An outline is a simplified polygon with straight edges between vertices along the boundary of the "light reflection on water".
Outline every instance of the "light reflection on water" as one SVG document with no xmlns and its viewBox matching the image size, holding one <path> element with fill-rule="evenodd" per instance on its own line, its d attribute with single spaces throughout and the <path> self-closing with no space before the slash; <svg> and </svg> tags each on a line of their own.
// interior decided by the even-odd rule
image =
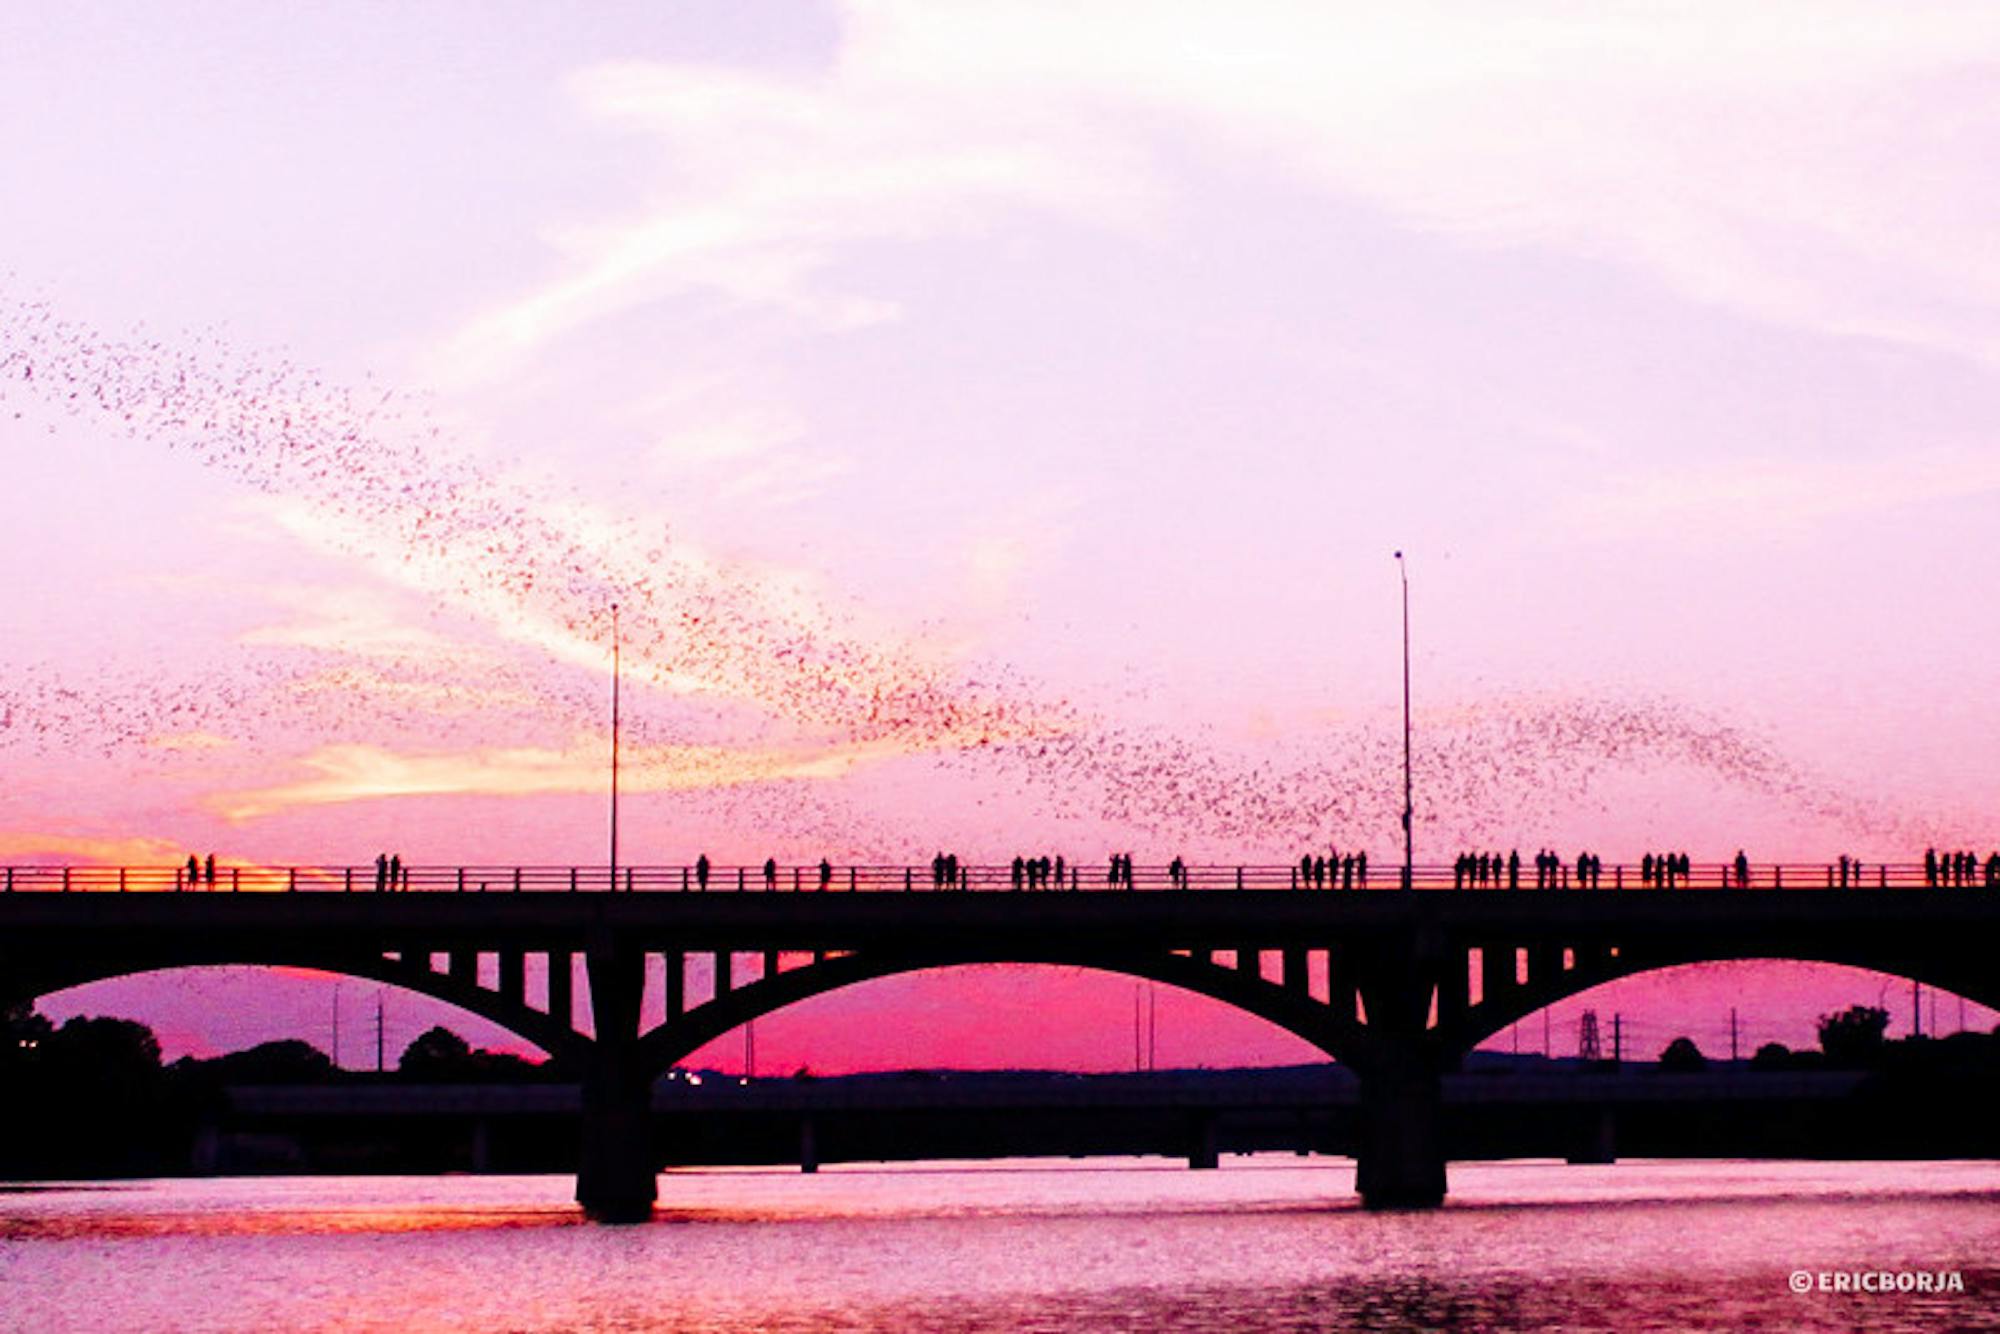
<svg viewBox="0 0 2000 1334">
<path fill-rule="evenodd" d="M 1474 1328 L 1675 1329 L 2000 1328 L 2000 1163 L 1625 1163 L 1601 1168 L 1540 1163 L 1455 1164 L 1452 1207 L 1433 1213 L 1370 1215 L 1351 1206 L 1351 1164 L 1288 1158 L 1228 1159 L 1222 1171 L 1196 1173 L 1155 1160 L 827 1168 L 815 1177 L 777 1170 L 691 1171 L 663 1175 L 661 1221 L 626 1230 L 580 1225 L 564 1177 L 334 1178 L 174 1181 L 0 1194 L 0 1327 L 25 1330 L 844 1330 Z M 1785 1280 L 1792 1269 L 1960 1269 L 1964 1295 L 1791 1295 Z"/>
</svg>

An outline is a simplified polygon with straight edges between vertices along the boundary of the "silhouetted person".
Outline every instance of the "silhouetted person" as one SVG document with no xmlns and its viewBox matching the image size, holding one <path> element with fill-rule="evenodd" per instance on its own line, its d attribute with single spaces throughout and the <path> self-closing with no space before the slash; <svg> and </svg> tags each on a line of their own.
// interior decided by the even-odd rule
<svg viewBox="0 0 2000 1334">
<path fill-rule="evenodd" d="M 1065 876 L 1066 872 L 1065 859 L 1059 855 L 1054 860 L 1053 874 L 1055 886 L 1059 889 L 1065 887 Z"/>
<path fill-rule="evenodd" d="M 1743 850 L 1739 849 L 1734 861 L 1736 876 L 1739 887 L 1746 888 L 1750 886 L 1750 869 L 1747 856 Z"/>
<path fill-rule="evenodd" d="M 186 887 L 192 889 L 199 881 L 200 870 L 198 860 L 195 855 L 191 854 L 188 858 L 185 870 L 186 876 Z"/>
<path fill-rule="evenodd" d="M 763 866 L 763 876 L 767 891 L 775 890 L 776 886 L 778 868 L 775 858 L 768 858 Z"/>
<path fill-rule="evenodd" d="M 388 861 L 387 854 L 378 852 L 378 856 L 375 860 L 375 888 L 378 893 L 385 892 L 388 886 Z"/>
<path fill-rule="evenodd" d="M 1015 890 L 1020 890 L 1023 886 L 1025 875 L 1025 862 L 1021 856 L 1017 855 L 1013 859 L 1011 865 L 1011 887 Z"/>
<path fill-rule="evenodd" d="M 1367 884 L 1367 855 L 1364 851 L 1354 855 L 1354 870 L 1356 883 L 1361 887 L 1365 888 Z"/>
<path fill-rule="evenodd" d="M 1508 870 L 1508 889 L 1513 890 L 1519 890 L 1521 861 L 1517 848 L 1510 851 L 1507 864 Z"/>
<path fill-rule="evenodd" d="M 962 885 L 959 861 L 955 853 L 946 855 L 947 884 L 955 888 Z"/>
<path fill-rule="evenodd" d="M 708 885 L 711 867 L 710 862 L 705 853 L 698 856 L 695 865 L 695 875 L 698 889 L 705 891 Z"/>
<path fill-rule="evenodd" d="M 829 860 L 823 858 L 819 865 L 818 885 L 820 890 L 825 891 L 831 883 L 833 868 Z"/>
<path fill-rule="evenodd" d="M 1938 859 L 1935 847 L 1927 848 L 1924 858 L 1925 885 L 1933 887 L 1938 884 Z"/>
<path fill-rule="evenodd" d="M 209 853 L 206 858 L 204 867 L 206 884 L 212 889 L 216 882 L 216 862 L 214 853 Z"/>
</svg>

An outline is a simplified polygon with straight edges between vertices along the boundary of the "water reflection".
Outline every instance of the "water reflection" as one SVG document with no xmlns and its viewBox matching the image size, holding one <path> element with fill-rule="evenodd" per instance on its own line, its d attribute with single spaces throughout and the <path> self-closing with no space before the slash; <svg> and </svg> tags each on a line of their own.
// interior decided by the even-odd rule
<svg viewBox="0 0 2000 1334">
<path fill-rule="evenodd" d="M 1280 1328 L 1867 1329 L 2000 1328 L 2000 1165 L 1628 1163 L 1605 1167 L 1497 1163 L 1454 1168 L 1454 1206 L 1435 1213 L 1369 1215 L 1349 1207 L 1350 1166 L 1281 1158 L 1195 1174 L 1150 1163 L 831 1168 L 814 1177 L 777 1171 L 679 1172 L 662 1177 L 662 1222 L 623 1230 L 580 1225 L 566 1178 L 343 1178 L 165 1182 L 0 1195 L 0 1325 L 20 1329 L 557 1330 L 1157 1329 L 1178 1331 Z M 1785 1282 L 1791 1268 L 1958 1268 L 1965 1294 L 1792 1295 Z"/>
</svg>

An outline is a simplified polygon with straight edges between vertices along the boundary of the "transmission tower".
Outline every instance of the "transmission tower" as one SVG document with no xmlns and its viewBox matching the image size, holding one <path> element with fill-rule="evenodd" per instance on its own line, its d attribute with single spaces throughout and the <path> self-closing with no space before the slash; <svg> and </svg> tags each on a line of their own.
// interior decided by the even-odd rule
<svg viewBox="0 0 2000 1334">
<path fill-rule="evenodd" d="M 1585 1009 L 1579 1019 L 1578 1054 L 1580 1060 L 1587 1063 L 1596 1063 L 1603 1060 L 1598 1018 L 1594 1009 Z"/>
</svg>

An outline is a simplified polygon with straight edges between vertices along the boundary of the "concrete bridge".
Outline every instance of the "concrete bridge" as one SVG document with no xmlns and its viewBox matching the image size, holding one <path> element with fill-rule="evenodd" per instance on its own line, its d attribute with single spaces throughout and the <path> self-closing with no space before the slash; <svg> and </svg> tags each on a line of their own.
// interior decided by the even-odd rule
<svg viewBox="0 0 2000 1334">
<path fill-rule="evenodd" d="M 946 881 L 930 867 L 806 868 L 602 868 L 419 868 L 377 890 L 376 868 L 227 868 L 188 887 L 184 869 L 7 867 L 0 885 L 0 1002 L 14 1003 L 92 981 L 158 969 L 217 964 L 288 964 L 379 980 L 438 998 L 510 1029 L 573 1071 L 581 1086 L 578 1199 L 594 1218 L 625 1222 L 649 1217 L 657 1193 L 649 1092 L 656 1077 L 716 1037 L 780 1007 L 851 984 L 918 970 L 973 964 L 1054 964 L 1105 970 L 1181 987 L 1256 1014 L 1307 1040 L 1354 1072 L 1361 1090 L 1356 1187 L 1368 1207 L 1436 1206 L 1447 1188 L 1439 1120 L 1442 1080 L 1475 1045 L 1541 1007 L 1618 977 L 1693 962 L 1754 958 L 1819 960 L 1893 973 L 2000 1007 L 2000 889 L 1938 883 L 1920 867 L 1874 867 L 1844 876 L 1820 866 L 1693 868 L 1668 889 L 1626 867 L 1606 867 L 1592 889 L 1453 889 L 1454 868 L 1419 867 L 1403 891 L 1397 871 L 1376 870 L 1368 891 L 1299 888 L 1298 867 L 1143 868 L 1109 885 L 1101 872 L 1015 893 L 1012 867 L 973 867 Z M 664 959 L 664 1019 L 642 1023 L 648 958 Z"/>
</svg>

